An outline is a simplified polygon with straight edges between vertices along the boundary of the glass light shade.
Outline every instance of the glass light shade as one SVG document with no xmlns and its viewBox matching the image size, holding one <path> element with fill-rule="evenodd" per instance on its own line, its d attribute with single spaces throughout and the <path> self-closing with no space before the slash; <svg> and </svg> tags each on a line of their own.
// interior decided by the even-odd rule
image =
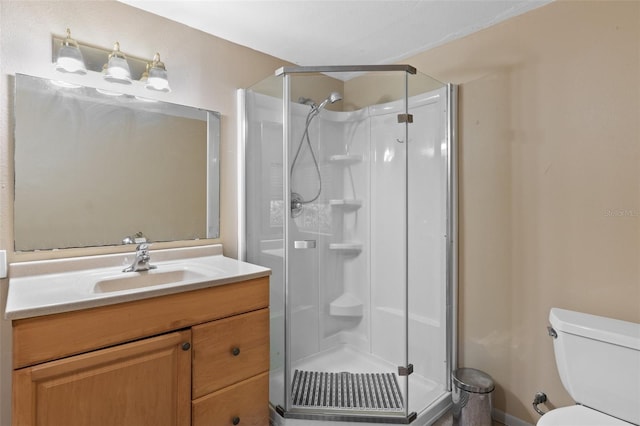
<svg viewBox="0 0 640 426">
<path fill-rule="evenodd" d="M 71 38 L 69 29 L 67 29 L 67 35 L 60 48 L 58 54 L 56 61 L 56 67 L 57 71 L 81 74 L 86 74 L 86 68 L 83 56 L 76 41 Z"/>
<path fill-rule="evenodd" d="M 127 84 L 131 84 L 131 74 L 129 66 L 126 59 L 126 56 L 119 51 L 119 42 L 115 42 L 114 49 L 110 55 L 105 70 L 104 79 L 111 82 Z"/>
<path fill-rule="evenodd" d="M 166 92 L 170 92 L 169 82 L 168 84 L 167 74 L 166 70 L 151 68 L 149 71 L 149 75 L 147 79 L 146 87 L 149 89 L 154 90 Z"/>
<path fill-rule="evenodd" d="M 145 73 L 146 74 L 145 85 L 147 89 L 165 92 L 170 92 L 171 88 L 170 90 L 167 73 L 164 63 L 160 61 L 160 56 L 158 52 L 154 56 L 153 61 L 151 65 Z"/>
</svg>

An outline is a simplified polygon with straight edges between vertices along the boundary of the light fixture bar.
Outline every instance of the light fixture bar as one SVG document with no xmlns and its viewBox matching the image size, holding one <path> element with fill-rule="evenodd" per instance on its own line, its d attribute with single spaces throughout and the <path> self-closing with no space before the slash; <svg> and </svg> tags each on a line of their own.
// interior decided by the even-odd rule
<svg viewBox="0 0 640 426">
<path fill-rule="evenodd" d="M 64 39 L 54 35 L 52 39 L 52 60 L 56 67 L 57 71 L 70 74 L 93 75 L 98 72 L 104 81 L 111 83 L 130 85 L 135 82 L 143 84 L 146 89 L 167 93 L 171 91 L 168 80 L 166 67 L 160 59 L 160 54 L 156 53 L 151 61 L 127 55 L 120 50 L 120 43 L 116 41 L 112 50 L 86 44 L 81 44 L 71 38 L 70 30 L 68 28 Z"/>
<path fill-rule="evenodd" d="M 102 68 L 107 60 L 108 56 L 112 51 L 112 49 L 99 47 L 98 46 L 81 43 L 76 41 L 83 57 L 87 70 L 98 72 L 102 72 Z M 125 53 L 130 70 L 132 80 L 139 80 L 145 70 L 147 63 L 151 63 L 153 59 L 146 59 L 130 55 Z M 52 38 L 52 62 L 55 63 L 58 55 L 58 51 L 65 37 L 54 35 Z"/>
</svg>

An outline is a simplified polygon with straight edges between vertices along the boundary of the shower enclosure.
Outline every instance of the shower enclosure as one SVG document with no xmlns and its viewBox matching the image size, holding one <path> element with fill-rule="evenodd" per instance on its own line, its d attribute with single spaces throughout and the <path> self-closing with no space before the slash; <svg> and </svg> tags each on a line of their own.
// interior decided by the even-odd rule
<svg viewBox="0 0 640 426">
<path fill-rule="evenodd" d="M 242 259 L 271 268 L 271 361 L 270 398 L 274 425 L 287 425 L 291 418 L 384 424 L 429 424 L 450 406 L 450 375 L 455 359 L 456 212 L 455 155 L 455 87 L 438 82 L 407 65 L 368 66 L 285 67 L 253 87 L 239 91 L 240 135 L 240 210 L 245 218 L 239 233 L 239 252 Z"/>
</svg>

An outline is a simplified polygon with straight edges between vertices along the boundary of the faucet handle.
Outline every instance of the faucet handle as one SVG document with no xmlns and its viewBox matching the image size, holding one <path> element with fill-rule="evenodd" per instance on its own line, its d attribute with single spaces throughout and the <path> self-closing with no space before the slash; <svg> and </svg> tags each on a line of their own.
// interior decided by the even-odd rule
<svg viewBox="0 0 640 426">
<path fill-rule="evenodd" d="M 126 236 L 122 241 L 123 244 L 138 244 L 147 243 L 148 241 L 147 237 L 140 231 L 135 234 L 130 236 Z"/>
</svg>

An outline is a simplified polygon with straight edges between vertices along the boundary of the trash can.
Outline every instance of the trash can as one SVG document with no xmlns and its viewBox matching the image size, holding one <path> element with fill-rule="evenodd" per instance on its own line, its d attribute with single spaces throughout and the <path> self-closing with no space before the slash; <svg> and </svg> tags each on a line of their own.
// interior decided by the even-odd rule
<svg viewBox="0 0 640 426">
<path fill-rule="evenodd" d="M 492 421 L 491 415 L 492 409 L 492 393 L 495 387 L 492 378 L 487 374 L 479 370 L 471 368 L 460 368 L 455 370 L 452 377 L 453 381 L 453 391 L 452 395 L 453 407 L 453 426 L 492 426 Z"/>
</svg>

